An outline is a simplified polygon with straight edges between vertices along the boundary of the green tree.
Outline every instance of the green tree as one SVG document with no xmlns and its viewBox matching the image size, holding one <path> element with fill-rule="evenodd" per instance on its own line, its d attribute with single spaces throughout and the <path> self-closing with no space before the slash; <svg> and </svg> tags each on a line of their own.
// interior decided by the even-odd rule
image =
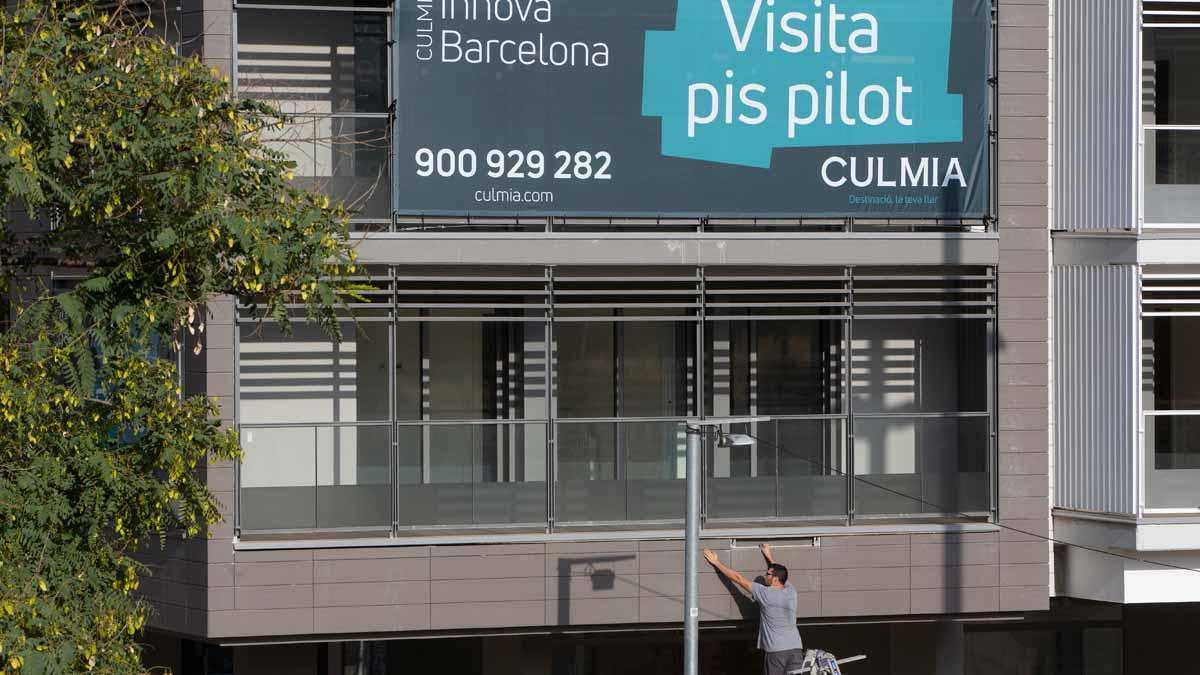
<svg viewBox="0 0 1200 675">
<path fill-rule="evenodd" d="M 0 296 L 18 297 L 16 318 L 0 337 L 0 667 L 5 672 L 140 672 L 138 639 L 148 611 L 134 593 L 143 570 L 131 555 L 140 544 L 177 530 L 195 537 L 219 517 L 217 506 L 195 469 L 208 459 L 233 459 L 239 452 L 236 434 L 214 423 L 215 405 L 204 397 L 182 397 L 174 364 L 155 355 L 158 344 L 203 343 L 204 301 L 213 294 L 237 294 L 285 321 L 289 306 L 304 307 L 313 320 L 336 336 L 336 308 L 355 270 L 342 207 L 291 185 L 291 164 L 260 141 L 259 130 L 282 122 L 276 111 L 262 104 L 231 99 L 228 81 L 150 34 L 148 22 L 120 9 L 107 15 L 82 2 L 28 1 L 0 15 L 0 203 Z M 68 292 L 38 291 L 37 279 L 62 266 L 78 266 L 87 278 Z"/>
</svg>

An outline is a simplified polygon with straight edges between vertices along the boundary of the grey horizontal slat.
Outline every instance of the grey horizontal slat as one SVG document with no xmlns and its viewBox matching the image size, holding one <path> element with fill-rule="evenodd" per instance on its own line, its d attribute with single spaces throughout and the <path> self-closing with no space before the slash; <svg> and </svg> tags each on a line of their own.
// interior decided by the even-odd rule
<svg viewBox="0 0 1200 675">
<path fill-rule="evenodd" d="M 544 290 L 514 289 L 493 290 L 477 289 L 400 289 L 395 291 L 395 295 L 412 296 L 428 295 L 433 296 L 458 295 L 503 296 L 541 296 L 548 295 L 548 291 Z"/>
<path fill-rule="evenodd" d="M 654 289 L 648 290 L 628 289 L 596 289 L 592 290 L 580 289 L 557 289 L 553 290 L 555 296 L 585 296 L 630 295 L 695 295 L 699 292 L 694 289 Z"/>
<path fill-rule="evenodd" d="M 995 314 L 991 312 L 986 313 L 964 314 L 869 314 L 857 315 L 857 318 L 869 319 L 905 320 L 914 319 L 991 319 L 995 318 Z"/>
<path fill-rule="evenodd" d="M 536 309 L 540 308 L 544 309 L 550 306 L 548 303 L 396 303 L 395 307 L 407 309 L 465 309 L 522 308 Z"/>
<path fill-rule="evenodd" d="M 852 276 L 854 282 L 886 282 L 893 283 L 899 281 L 996 281 L 996 275 L 911 275 L 905 274 L 883 275 L 856 275 Z"/>
<path fill-rule="evenodd" d="M 617 283 L 640 282 L 685 283 L 696 283 L 700 277 L 694 276 L 597 276 L 593 277 L 587 276 L 572 276 L 568 277 L 554 276 L 553 278 L 556 283 Z"/>
<path fill-rule="evenodd" d="M 468 282 L 491 283 L 509 282 L 524 283 L 542 283 L 546 281 L 546 276 L 531 276 L 527 277 L 505 276 L 498 277 L 492 276 L 446 276 L 434 275 L 412 276 L 403 275 L 394 277 L 395 281 L 406 282 L 428 282 L 432 283 L 443 282 Z"/>
<path fill-rule="evenodd" d="M 761 295 L 765 294 L 774 295 L 847 295 L 849 289 L 801 289 L 764 287 L 749 289 L 722 289 L 706 288 L 707 295 Z"/>
<path fill-rule="evenodd" d="M 760 321 L 769 320 L 839 320 L 851 318 L 849 314 L 807 315 L 800 315 L 752 314 L 738 314 L 736 315 L 706 315 L 704 320 L 709 321 L 752 320 Z"/>
<path fill-rule="evenodd" d="M 635 308 L 676 308 L 683 309 L 700 307 L 700 302 L 684 303 L 672 303 L 668 302 L 658 303 L 640 303 L 628 302 L 626 303 L 556 303 L 552 306 L 556 309 L 572 310 L 583 309 L 612 309 Z"/>
<path fill-rule="evenodd" d="M 686 316 L 674 315 L 666 315 L 656 316 L 652 315 L 642 316 L 611 316 L 607 315 L 587 316 L 557 316 L 553 319 L 558 323 L 572 322 L 570 323 L 587 322 L 634 322 L 657 321 L 677 321 L 684 322 L 697 321 L 698 317 L 691 315 Z"/>
<path fill-rule="evenodd" d="M 439 315 L 437 316 L 400 316 L 395 319 L 399 323 L 442 322 L 457 322 L 508 323 L 528 322 L 533 323 L 542 323 L 546 322 L 546 316 L 535 317 L 521 316 L 477 316 L 467 315 L 457 316 Z"/>
<path fill-rule="evenodd" d="M 760 307 L 765 308 L 776 307 L 781 308 L 794 307 L 798 308 L 849 307 L 851 303 L 845 302 L 834 302 L 826 303 L 812 302 L 808 303 L 794 302 L 754 302 L 732 303 L 719 303 L 711 302 L 705 304 L 705 307 L 720 308 L 747 308 Z"/>
<path fill-rule="evenodd" d="M 995 301 L 896 301 L 892 302 L 884 301 L 860 301 L 856 299 L 854 303 L 854 307 L 968 307 L 972 306 L 985 307 L 989 307 L 995 305 Z"/>
</svg>

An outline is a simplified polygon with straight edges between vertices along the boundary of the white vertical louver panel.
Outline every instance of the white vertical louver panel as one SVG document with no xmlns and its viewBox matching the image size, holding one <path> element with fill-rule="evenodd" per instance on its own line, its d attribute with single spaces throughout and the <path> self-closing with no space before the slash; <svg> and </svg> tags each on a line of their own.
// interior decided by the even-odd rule
<svg viewBox="0 0 1200 675">
<path fill-rule="evenodd" d="M 1054 21 L 1054 126 L 1053 201 L 1056 229 L 1069 231 L 1104 230 L 1130 230 L 1136 227 L 1137 164 L 1140 25 L 1137 0 L 1057 0 Z"/>
<path fill-rule="evenodd" d="M 1138 495 L 1137 401 L 1139 378 L 1138 280 L 1135 265 L 1081 265 L 1054 267 L 1054 406 L 1057 416 L 1055 427 L 1055 508 L 1136 515 Z"/>
</svg>

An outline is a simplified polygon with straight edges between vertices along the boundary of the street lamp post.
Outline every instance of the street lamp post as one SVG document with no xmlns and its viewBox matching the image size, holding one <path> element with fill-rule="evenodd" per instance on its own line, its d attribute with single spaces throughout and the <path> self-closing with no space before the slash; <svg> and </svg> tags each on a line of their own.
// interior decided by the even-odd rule
<svg viewBox="0 0 1200 675">
<path fill-rule="evenodd" d="M 755 442 L 752 437 L 741 434 L 725 434 L 720 429 L 721 425 L 769 421 L 770 417 L 750 417 L 746 418 L 721 418 L 691 419 L 686 422 L 686 454 L 685 458 L 686 500 L 684 564 L 685 570 L 684 605 L 684 675 L 698 675 L 698 559 L 699 555 L 701 468 L 701 436 L 705 427 L 713 427 L 719 436 L 721 446 L 742 446 L 751 445 Z"/>
</svg>

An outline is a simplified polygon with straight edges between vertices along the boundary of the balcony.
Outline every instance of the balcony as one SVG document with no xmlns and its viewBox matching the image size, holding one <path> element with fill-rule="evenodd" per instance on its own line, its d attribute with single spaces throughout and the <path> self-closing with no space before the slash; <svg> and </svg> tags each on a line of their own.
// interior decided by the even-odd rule
<svg viewBox="0 0 1200 675">
<path fill-rule="evenodd" d="M 449 274 L 424 268 L 371 267 L 362 281 L 370 285 L 337 342 L 297 316 L 289 332 L 251 306 L 240 309 L 237 349 L 238 420 L 246 455 L 239 472 L 238 530 L 246 534 L 365 532 L 397 536 L 428 531 L 550 531 L 676 527 L 682 519 L 687 418 L 769 416 L 771 421 L 729 429 L 759 439 L 752 448 L 707 447 L 704 453 L 704 506 L 708 524 L 735 527 L 778 523 L 839 525 L 887 520 L 985 518 L 993 512 L 995 272 L 986 268 L 894 268 L 786 267 L 733 269 L 572 267 L 471 269 Z"/>
<path fill-rule="evenodd" d="M 679 527 L 683 521 L 686 431 L 682 420 L 599 421 L 378 424 L 374 423 L 243 425 L 240 436 L 247 455 L 239 469 L 238 520 L 243 536 L 316 533 L 368 536 L 391 536 L 442 531 L 505 531 L 638 530 Z M 705 521 L 714 528 L 766 525 L 844 525 L 876 519 L 924 516 L 956 520 L 985 519 L 989 512 L 987 416 L 963 416 L 863 421 L 854 453 L 849 453 L 845 418 L 801 418 L 737 425 L 731 431 L 755 434 L 756 446 L 721 447 L 709 436 L 702 454 Z M 872 459 L 874 442 L 891 435 L 891 461 Z M 557 451 L 547 457 L 547 433 L 554 428 Z"/>
</svg>

